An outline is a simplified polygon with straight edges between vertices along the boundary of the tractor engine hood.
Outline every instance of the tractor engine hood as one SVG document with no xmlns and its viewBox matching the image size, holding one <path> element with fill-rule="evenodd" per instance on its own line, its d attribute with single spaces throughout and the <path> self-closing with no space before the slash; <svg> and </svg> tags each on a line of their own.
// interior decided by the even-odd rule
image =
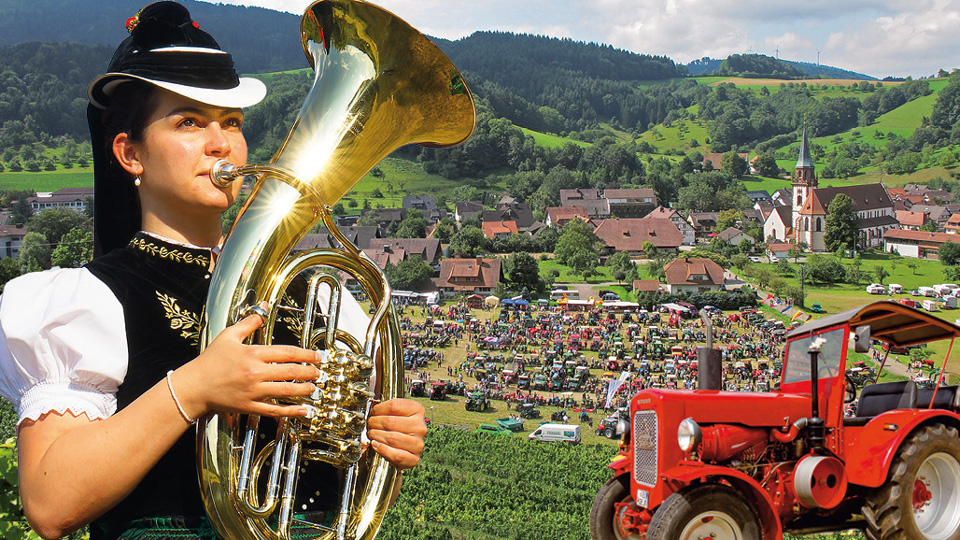
<svg viewBox="0 0 960 540">
<path fill-rule="evenodd" d="M 667 417 L 679 420 L 690 417 L 700 424 L 730 423 L 753 427 L 782 427 L 804 417 L 808 417 L 811 412 L 811 397 L 806 394 L 790 394 L 779 392 L 739 392 L 704 390 L 682 390 L 648 389 L 639 393 L 633 400 L 637 410 L 656 409 Z"/>
</svg>

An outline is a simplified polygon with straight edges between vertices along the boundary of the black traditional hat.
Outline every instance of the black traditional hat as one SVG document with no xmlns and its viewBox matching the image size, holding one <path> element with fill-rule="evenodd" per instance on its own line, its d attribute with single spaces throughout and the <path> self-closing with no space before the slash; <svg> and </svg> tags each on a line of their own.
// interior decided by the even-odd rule
<svg viewBox="0 0 960 540">
<path fill-rule="evenodd" d="M 109 157 L 103 138 L 104 130 L 101 124 L 102 111 L 108 106 L 115 91 L 126 82 L 137 80 L 145 82 L 205 104 L 225 108 L 239 108 L 251 106 L 262 100 L 267 88 L 257 79 L 239 77 L 234 69 L 231 55 L 221 50 L 214 38 L 200 29 L 185 7 L 171 0 L 150 4 L 126 22 L 130 35 L 118 47 L 105 73 L 92 81 L 88 87 L 88 121 L 91 133 L 94 160 L 95 196 L 94 226 L 95 256 L 125 245 L 140 227 L 140 213 L 136 191 L 127 174 Z"/>
</svg>

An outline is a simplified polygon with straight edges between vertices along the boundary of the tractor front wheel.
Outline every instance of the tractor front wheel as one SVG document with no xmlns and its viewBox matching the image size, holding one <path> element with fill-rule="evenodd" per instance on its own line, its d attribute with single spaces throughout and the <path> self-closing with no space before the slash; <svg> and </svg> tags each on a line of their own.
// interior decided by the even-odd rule
<svg viewBox="0 0 960 540">
<path fill-rule="evenodd" d="M 706 484 L 688 488 L 675 493 L 668 497 L 654 514 L 646 535 L 646 540 L 696 540 L 706 538 L 714 540 L 759 540 L 763 537 L 759 519 L 755 511 L 740 492 L 726 485 L 716 484 Z"/>
<path fill-rule="evenodd" d="M 589 527 L 592 540 L 625 540 L 628 535 L 621 524 L 620 515 L 622 507 L 617 504 L 630 502 L 629 479 L 623 476 L 610 479 L 602 486 L 597 495 L 592 506 L 589 517 Z"/>
<path fill-rule="evenodd" d="M 867 522 L 866 535 L 873 540 L 889 540 L 905 538 L 920 540 L 953 540 L 960 539 L 960 468 L 960 441 L 957 429 L 940 424 L 934 424 L 919 429 L 902 444 L 890 468 L 888 481 L 867 498 L 862 510 Z"/>
</svg>

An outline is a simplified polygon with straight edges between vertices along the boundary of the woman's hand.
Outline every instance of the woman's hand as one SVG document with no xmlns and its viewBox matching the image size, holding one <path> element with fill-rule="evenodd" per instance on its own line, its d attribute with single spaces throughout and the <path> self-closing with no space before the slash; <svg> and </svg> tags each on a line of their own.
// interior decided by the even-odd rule
<svg viewBox="0 0 960 540">
<path fill-rule="evenodd" d="M 394 465 L 401 469 L 411 468 L 419 462 L 424 446 L 424 440 L 427 430 L 424 420 L 425 411 L 420 403 L 407 399 L 394 399 L 377 404 L 371 408 L 368 424 L 367 435 L 374 450 Z"/>
<path fill-rule="evenodd" d="M 245 340 L 263 324 L 262 317 L 254 314 L 223 330 L 211 344 L 195 359 L 171 374 L 173 386 L 187 414 L 193 419 L 210 412 L 236 412 L 276 417 L 285 416 L 304 416 L 307 410 L 301 406 L 272 403 L 271 399 L 308 396 L 317 388 L 313 383 L 319 376 L 319 356 L 317 352 L 292 346 L 278 345 L 265 346 L 243 344 Z"/>
</svg>

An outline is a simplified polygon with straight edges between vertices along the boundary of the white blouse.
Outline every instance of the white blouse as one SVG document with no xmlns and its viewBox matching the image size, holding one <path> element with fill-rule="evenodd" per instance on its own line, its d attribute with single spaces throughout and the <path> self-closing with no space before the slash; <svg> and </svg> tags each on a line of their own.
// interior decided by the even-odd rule
<svg viewBox="0 0 960 540">
<path fill-rule="evenodd" d="M 117 410 L 116 391 L 126 375 L 128 354 L 122 306 L 109 288 L 86 269 L 55 269 L 28 274 L 7 282 L 0 300 L 0 394 L 14 405 L 21 423 L 25 419 L 37 420 L 43 414 L 53 411 L 62 414 L 68 411 L 77 416 L 84 414 L 91 420 L 109 417 Z"/>
<path fill-rule="evenodd" d="M 47 412 L 85 414 L 90 420 L 106 418 L 115 413 L 117 406 L 116 393 L 126 374 L 128 357 L 123 308 L 109 287 L 85 269 L 55 269 L 23 275 L 8 282 L 0 299 L 0 395 L 14 405 L 20 422 L 26 419 L 35 420 Z M 344 289 L 338 326 L 363 343 L 370 319 L 352 295 Z M 317 295 L 320 311 L 326 315 L 330 292 L 329 287 L 321 287 Z"/>
</svg>

